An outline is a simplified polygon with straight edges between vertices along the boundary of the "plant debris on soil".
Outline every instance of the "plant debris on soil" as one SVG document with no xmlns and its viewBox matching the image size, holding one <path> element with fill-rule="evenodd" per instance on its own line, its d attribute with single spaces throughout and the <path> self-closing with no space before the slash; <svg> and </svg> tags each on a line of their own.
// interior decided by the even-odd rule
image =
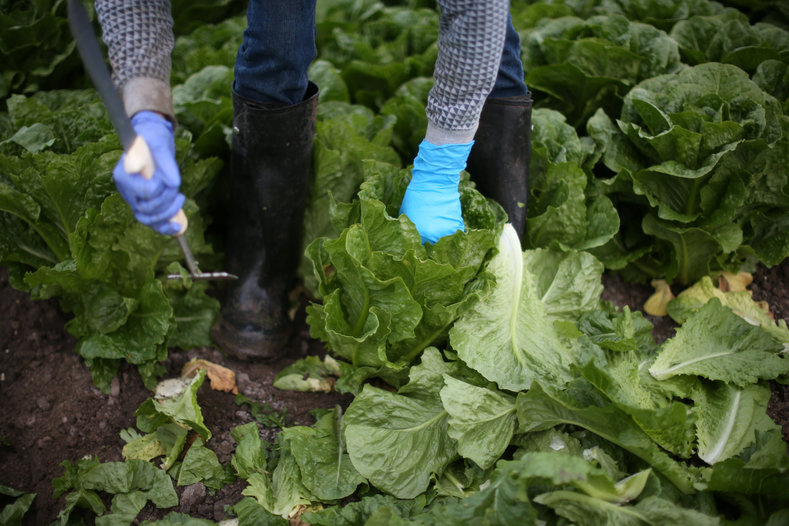
<svg viewBox="0 0 789 526">
<path fill-rule="evenodd" d="M 111 392 L 107 395 L 94 386 L 89 371 L 74 349 L 77 342 L 64 328 L 69 316 L 61 312 L 56 301 L 32 301 L 28 294 L 13 289 L 8 283 L 6 268 L 0 268 L 0 444 L 0 484 L 37 495 L 25 518 L 25 524 L 50 524 L 64 506 L 64 498 L 52 499 L 52 481 L 63 474 L 62 461 L 74 462 L 91 454 L 103 462 L 122 460 L 120 431 L 135 425 L 135 410 L 152 394 L 143 384 L 135 368 L 125 364 L 112 384 Z M 178 376 L 184 364 L 190 359 L 201 358 L 234 370 L 239 393 L 272 411 L 272 421 L 284 421 L 287 426 L 314 424 L 311 410 L 350 404 L 350 395 L 283 391 L 273 387 L 274 378 L 285 366 L 305 356 L 326 354 L 321 343 L 311 338 L 301 309 L 297 314 L 298 332 L 287 352 L 279 359 L 267 362 L 250 362 L 233 359 L 212 348 L 200 348 L 187 351 L 173 350 L 164 364 L 170 376 Z M 214 435 L 208 445 L 223 464 L 229 462 L 235 446 L 229 432 L 236 426 L 255 420 L 250 405 L 237 405 L 235 393 L 211 390 L 207 381 L 199 390 L 198 397 L 206 425 Z M 239 501 L 246 482 L 240 479 L 212 494 L 201 484 L 176 488 L 181 502 L 176 509 L 157 510 L 149 503 L 139 516 L 140 520 L 160 518 L 171 511 L 178 511 L 196 517 L 217 521 L 227 518 L 227 507 Z M 750 287 L 756 300 L 768 302 L 775 318 L 789 321 L 789 259 L 770 270 L 760 266 Z M 603 299 L 639 311 L 653 290 L 649 285 L 626 283 L 617 275 L 605 274 Z M 789 387 L 773 382 L 768 413 L 783 429 L 785 439 L 789 442 Z M 674 336 L 675 326 L 670 318 L 645 315 L 654 325 L 653 335 L 660 342 Z M 273 440 L 279 429 L 261 426 L 266 440 Z"/>
</svg>

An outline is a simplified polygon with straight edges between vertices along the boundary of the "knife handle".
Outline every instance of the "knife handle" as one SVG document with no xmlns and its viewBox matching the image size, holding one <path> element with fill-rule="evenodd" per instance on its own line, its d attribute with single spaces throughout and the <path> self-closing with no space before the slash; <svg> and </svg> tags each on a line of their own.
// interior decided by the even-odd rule
<svg viewBox="0 0 789 526">
<path fill-rule="evenodd" d="M 149 180 L 153 177 L 155 165 L 152 155 L 148 146 L 142 136 L 137 135 L 131 145 L 126 152 L 124 162 L 124 169 L 128 174 L 139 173 L 146 179 Z M 183 209 L 179 209 L 178 211 L 170 220 L 181 224 L 181 229 L 174 235 L 179 236 L 184 234 L 188 225 L 188 221 Z"/>
</svg>

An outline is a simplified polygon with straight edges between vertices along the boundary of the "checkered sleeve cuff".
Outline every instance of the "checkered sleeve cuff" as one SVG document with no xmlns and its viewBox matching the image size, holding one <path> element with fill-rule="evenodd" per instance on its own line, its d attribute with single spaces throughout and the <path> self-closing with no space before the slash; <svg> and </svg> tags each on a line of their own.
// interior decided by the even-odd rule
<svg viewBox="0 0 789 526">
<path fill-rule="evenodd" d="M 484 102 L 495 83 L 503 51 L 508 19 L 509 0 L 439 0 L 440 13 L 439 40 L 439 50 L 434 72 L 435 83 L 429 94 L 426 111 L 428 120 L 439 130 L 473 133 L 477 126 Z"/>
<path fill-rule="evenodd" d="M 169 83 L 171 67 L 171 55 L 174 44 L 173 22 L 169 0 L 96 0 L 95 5 L 113 72 L 113 81 L 121 93 L 128 111 L 135 109 L 151 109 L 172 115 L 172 105 Z M 151 97 L 150 102 L 145 102 L 145 97 Z"/>
</svg>

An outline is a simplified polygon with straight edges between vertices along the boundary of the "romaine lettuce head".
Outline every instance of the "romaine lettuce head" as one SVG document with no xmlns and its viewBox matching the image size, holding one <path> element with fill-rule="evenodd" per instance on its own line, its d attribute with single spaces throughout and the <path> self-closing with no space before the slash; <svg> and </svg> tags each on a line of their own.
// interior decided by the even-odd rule
<svg viewBox="0 0 789 526">
<path fill-rule="evenodd" d="M 591 17 L 569 16 L 546 20 L 524 34 L 523 57 L 527 85 L 538 92 L 548 105 L 562 112 L 574 127 L 582 128 L 587 119 L 600 107 L 613 114 L 619 111 L 622 96 L 638 82 L 656 75 L 676 72 L 681 68 L 678 44 L 663 31 L 651 25 L 628 20 L 625 16 L 607 14 Z"/>
<path fill-rule="evenodd" d="M 365 163 L 365 180 L 355 200 L 349 204 L 334 202 L 331 214 L 340 236 L 317 238 L 307 249 L 322 302 L 308 307 L 308 322 L 313 336 L 322 339 L 331 351 L 357 368 L 354 377 L 358 382 L 372 376 L 380 376 L 393 385 L 399 385 L 405 378 L 409 366 L 427 346 L 443 344 L 450 327 L 476 296 L 475 292 L 485 287 L 490 277 L 483 270 L 495 251 L 498 235 L 505 216 L 499 206 L 483 197 L 465 177 L 461 183 L 461 194 L 466 230 L 441 239 L 435 244 L 423 245 L 417 229 L 406 216 L 397 214 L 411 173 L 386 163 L 370 161 Z M 355 390 L 359 385 L 340 387 Z"/>
<path fill-rule="evenodd" d="M 762 223 L 751 209 L 755 203 L 765 218 L 785 214 L 784 200 L 772 200 L 769 209 L 762 206 L 765 183 L 783 193 L 786 175 L 776 168 L 784 140 L 784 119 L 780 103 L 749 78 L 742 69 L 729 64 L 707 63 L 684 70 L 678 74 L 654 77 L 639 84 L 625 96 L 621 116 L 615 123 L 601 110 L 589 121 L 588 130 L 602 152 L 602 163 L 617 175 L 600 186 L 614 201 L 620 216 L 630 225 L 640 223 L 644 238 L 631 227 L 626 238 L 623 232 L 605 248 L 595 252 L 607 265 L 611 261 L 622 267 L 616 246 L 629 247 L 630 259 L 641 275 L 665 277 L 689 284 L 720 268 L 735 268 L 746 254 L 739 248 L 749 245 L 752 235 L 764 239 Z M 758 246 L 757 256 L 775 261 L 786 248 Z M 745 216 L 758 224 L 746 223 Z"/>
<path fill-rule="evenodd" d="M 684 60 L 692 65 L 708 62 L 718 62 L 737 65 L 752 75 L 763 61 L 770 60 L 779 60 L 789 63 L 789 33 L 785 29 L 773 24 L 763 23 L 750 24 L 746 13 L 735 11 L 728 12 L 711 16 L 694 16 L 688 19 L 679 21 L 672 29 L 671 35 L 679 44 Z"/>
</svg>

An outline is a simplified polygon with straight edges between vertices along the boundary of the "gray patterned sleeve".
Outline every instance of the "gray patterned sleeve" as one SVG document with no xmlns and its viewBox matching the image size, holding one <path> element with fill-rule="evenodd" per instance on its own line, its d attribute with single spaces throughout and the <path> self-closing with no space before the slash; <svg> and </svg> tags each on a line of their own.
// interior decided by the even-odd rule
<svg viewBox="0 0 789 526">
<path fill-rule="evenodd" d="M 171 55 L 174 43 L 170 0 L 95 0 L 95 7 L 102 30 L 113 72 L 113 81 L 122 95 L 127 112 L 131 115 L 142 110 L 153 110 L 173 117 L 172 96 L 169 83 L 171 66 Z"/>
<path fill-rule="evenodd" d="M 433 144 L 466 143 L 472 140 L 476 130 L 484 101 L 494 86 L 504 45 L 509 9 L 509 0 L 439 0 L 440 14 L 439 50 L 434 72 L 435 83 L 429 94 L 426 109 L 428 120 L 427 140 Z"/>
</svg>

